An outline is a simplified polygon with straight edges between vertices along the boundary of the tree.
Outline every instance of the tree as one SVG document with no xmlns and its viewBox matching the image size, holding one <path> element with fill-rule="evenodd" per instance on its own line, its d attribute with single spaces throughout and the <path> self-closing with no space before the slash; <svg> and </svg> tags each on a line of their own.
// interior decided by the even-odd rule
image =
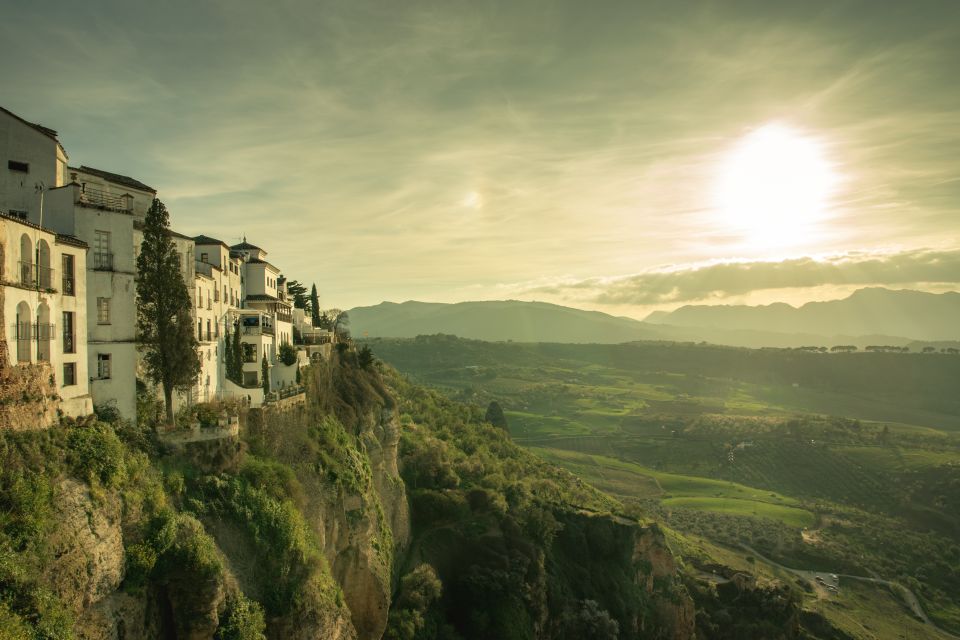
<svg viewBox="0 0 960 640">
<path fill-rule="evenodd" d="M 310 300 L 307 295 L 307 289 L 303 284 L 295 280 L 292 280 L 287 283 L 287 291 L 293 300 L 293 307 L 301 309 L 308 310 L 311 308 L 310 304 Z"/>
<path fill-rule="evenodd" d="M 348 313 L 345 311 L 339 311 L 333 319 L 332 322 L 332 329 L 336 340 L 350 340 L 350 331 L 349 327 L 350 321 Z"/>
<path fill-rule="evenodd" d="M 261 367 L 262 379 L 262 387 L 265 395 L 270 392 L 270 388 L 269 365 L 266 357 L 266 353 L 264 353 L 262 359 Z"/>
<path fill-rule="evenodd" d="M 374 356 L 372 351 L 368 345 L 364 345 L 358 352 L 358 363 L 361 368 L 365 369 L 369 369 L 374 362 Z"/>
<path fill-rule="evenodd" d="M 230 326 L 229 322 L 225 322 L 223 358 L 225 372 L 228 379 L 233 380 L 233 369 L 232 369 L 234 360 L 233 355 L 233 343 Z"/>
<path fill-rule="evenodd" d="M 147 378 L 162 387 L 168 424 L 173 424 L 173 391 L 188 389 L 195 384 L 201 369 L 197 338 L 193 332 L 192 300 L 180 272 L 181 260 L 170 236 L 169 215 L 165 206 L 158 199 L 154 199 L 143 223 L 143 240 L 137 262 L 136 288 L 137 316 L 137 346 L 142 353 Z"/>
<path fill-rule="evenodd" d="M 289 366 L 294 364 L 297 362 L 298 356 L 297 349 L 287 342 L 281 344 L 279 351 L 279 359 L 284 365 Z"/>
<path fill-rule="evenodd" d="M 242 348 L 240 326 L 239 321 L 234 323 L 232 358 L 233 359 L 231 364 L 232 376 L 233 381 L 239 385 L 243 383 L 243 353 Z"/>
<path fill-rule="evenodd" d="M 316 285 L 313 283 L 310 295 L 310 302 L 309 300 L 312 324 L 315 327 L 320 325 L 320 312 L 318 296 Z"/>
<path fill-rule="evenodd" d="M 497 401 L 491 401 L 488 406 L 485 417 L 485 421 L 504 430 L 509 432 L 509 429 L 506 417 L 502 408 Z"/>
</svg>

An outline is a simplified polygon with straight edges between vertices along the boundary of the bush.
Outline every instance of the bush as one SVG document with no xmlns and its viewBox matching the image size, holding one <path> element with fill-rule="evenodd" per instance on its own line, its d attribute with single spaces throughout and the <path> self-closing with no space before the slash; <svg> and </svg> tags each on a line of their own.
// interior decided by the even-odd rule
<svg viewBox="0 0 960 640">
<path fill-rule="evenodd" d="M 108 488 L 117 487 L 126 478 L 125 448 L 112 428 L 106 425 L 98 423 L 85 427 L 70 428 L 67 439 L 67 461 L 74 476 L 85 480 L 92 485 L 99 484 Z"/>
<path fill-rule="evenodd" d="M 227 610 L 215 635 L 215 640 L 264 640 L 265 623 L 263 610 L 259 603 L 250 600 L 241 594 L 228 600 Z"/>
<path fill-rule="evenodd" d="M 279 352 L 279 360 L 285 365 L 289 366 L 295 364 L 298 359 L 298 354 L 297 349 L 287 342 L 280 345 Z"/>
</svg>

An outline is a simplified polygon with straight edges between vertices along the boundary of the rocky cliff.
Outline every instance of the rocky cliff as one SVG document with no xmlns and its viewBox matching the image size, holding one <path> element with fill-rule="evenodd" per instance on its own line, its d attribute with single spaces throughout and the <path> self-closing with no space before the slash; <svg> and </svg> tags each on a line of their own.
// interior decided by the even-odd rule
<svg viewBox="0 0 960 640">
<path fill-rule="evenodd" d="M 0 625 L 11 638 L 55 637 L 112 640 L 147 638 L 275 638 L 357 640 L 395 638 L 693 638 L 694 609 L 660 530 L 618 515 L 618 503 L 512 444 L 505 433 L 484 423 L 478 409 L 453 403 L 373 367 L 361 368 L 351 352 L 332 364 L 314 366 L 307 377 L 310 402 L 299 410 L 245 413 L 240 436 L 172 448 L 152 434 L 124 424 L 105 425 L 89 420 L 32 432 L 0 431 L 0 496 L 8 514 L 0 523 Z"/>
</svg>

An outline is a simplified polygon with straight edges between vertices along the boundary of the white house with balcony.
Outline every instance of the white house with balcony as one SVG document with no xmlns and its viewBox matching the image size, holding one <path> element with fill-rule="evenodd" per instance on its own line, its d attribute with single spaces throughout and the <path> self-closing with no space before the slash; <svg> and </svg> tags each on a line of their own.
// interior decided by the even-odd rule
<svg viewBox="0 0 960 640">
<path fill-rule="evenodd" d="M 195 395 L 200 401 L 208 401 L 225 396 L 226 380 L 226 364 L 223 357 L 225 338 L 237 322 L 242 296 L 242 270 L 243 262 L 240 257 L 231 255 L 230 247 L 218 239 L 201 235 L 193 238 L 196 274 L 195 278 L 197 333 L 200 342 L 201 372 Z"/>
<path fill-rule="evenodd" d="M 0 279 L 5 337 L 3 346 L 9 366 L 34 365 L 49 366 L 60 400 L 60 408 L 65 415 L 76 417 L 91 414 L 93 409 L 88 380 L 85 273 L 87 245 L 78 239 L 60 234 L 8 215 L 0 215 Z"/>
<path fill-rule="evenodd" d="M 60 232 L 80 238 L 91 247 L 86 269 L 87 303 L 90 314 L 87 326 L 88 344 L 88 365 L 91 393 L 95 404 L 114 404 L 122 416 L 129 419 L 136 419 L 136 397 L 137 355 L 135 341 L 136 308 L 135 301 L 136 252 L 139 248 L 137 225 L 141 223 L 156 194 L 154 189 L 132 178 L 88 167 L 70 168 L 69 183 L 46 192 L 43 212 L 44 224 Z"/>
</svg>

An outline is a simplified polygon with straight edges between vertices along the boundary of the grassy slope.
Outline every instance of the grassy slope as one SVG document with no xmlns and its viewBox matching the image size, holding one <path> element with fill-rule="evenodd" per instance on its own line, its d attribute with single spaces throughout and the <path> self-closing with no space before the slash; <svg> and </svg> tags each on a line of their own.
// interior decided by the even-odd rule
<svg viewBox="0 0 960 640">
<path fill-rule="evenodd" d="M 840 357 L 792 352 L 755 352 L 687 346 L 536 345 L 488 344 L 444 338 L 371 342 L 376 353 L 402 370 L 461 398 L 482 404 L 495 398 L 505 406 L 514 438 L 608 492 L 641 500 L 678 525 L 728 543 L 745 536 L 794 567 L 806 563 L 909 580 L 935 618 L 948 625 L 960 618 L 960 606 L 950 582 L 951 566 L 960 566 L 960 522 L 955 502 L 960 496 L 950 471 L 960 465 L 960 439 L 950 431 L 960 423 L 960 409 L 944 394 L 944 385 L 960 376 L 949 358 L 926 359 L 921 355 L 857 354 Z M 879 420 L 854 422 L 802 414 L 820 413 Z M 816 529 L 807 541 L 799 537 L 802 526 Z M 788 422 L 799 416 L 802 427 L 790 432 Z M 754 445 L 746 448 L 730 449 L 742 441 Z M 826 385 L 814 381 L 819 370 Z"/>
</svg>

